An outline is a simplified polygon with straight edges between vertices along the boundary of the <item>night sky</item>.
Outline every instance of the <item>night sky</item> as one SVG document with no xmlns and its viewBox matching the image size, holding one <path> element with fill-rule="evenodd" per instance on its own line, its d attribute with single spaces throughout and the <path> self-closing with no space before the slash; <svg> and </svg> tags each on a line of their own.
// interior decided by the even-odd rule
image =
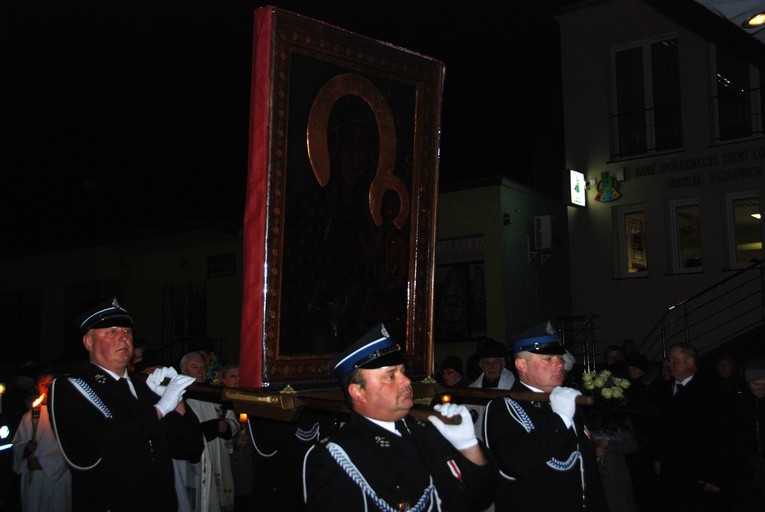
<svg viewBox="0 0 765 512">
<path fill-rule="evenodd" d="M 235 0 L 70 0 L 4 0 L 0 12 L 0 61 L 3 91 L 0 102 L 0 162 L 2 166 L 2 227 L 6 257 L 75 246 L 124 232 L 205 219 L 219 219 L 241 226 L 244 204 L 247 151 L 253 10 L 271 4 L 441 60 L 446 66 L 442 119 L 440 182 L 446 184 L 487 176 L 506 175 L 556 197 L 561 193 L 556 185 L 563 163 L 557 25 L 554 20 L 555 1 L 471 2 L 444 0 L 390 0 L 383 2 L 313 0 L 270 2 Z"/>
</svg>

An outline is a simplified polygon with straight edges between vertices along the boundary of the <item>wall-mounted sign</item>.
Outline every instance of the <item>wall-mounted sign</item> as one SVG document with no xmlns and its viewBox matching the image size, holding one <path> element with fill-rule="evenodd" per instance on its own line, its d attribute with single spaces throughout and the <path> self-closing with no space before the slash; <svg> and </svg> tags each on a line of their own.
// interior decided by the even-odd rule
<svg viewBox="0 0 765 512">
<path fill-rule="evenodd" d="M 597 193 L 594 200 L 601 202 L 611 202 L 621 197 L 621 193 L 618 190 L 618 182 L 616 177 L 611 177 L 608 172 L 601 172 L 601 178 L 597 184 Z"/>
<path fill-rule="evenodd" d="M 570 204 L 578 206 L 586 207 L 586 181 L 583 173 L 575 170 L 569 170 L 570 184 Z"/>
</svg>

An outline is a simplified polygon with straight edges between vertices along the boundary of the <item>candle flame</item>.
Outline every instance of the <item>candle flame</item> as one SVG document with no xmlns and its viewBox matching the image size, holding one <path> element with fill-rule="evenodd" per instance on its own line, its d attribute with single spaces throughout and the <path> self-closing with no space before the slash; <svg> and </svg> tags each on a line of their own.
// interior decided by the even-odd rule
<svg viewBox="0 0 765 512">
<path fill-rule="evenodd" d="M 444 403 L 450 403 L 452 398 L 451 395 L 447 394 L 443 394 L 441 397 L 441 402 Z"/>
<path fill-rule="evenodd" d="M 239 421 L 240 423 L 244 423 L 248 421 L 247 420 L 248 418 L 246 413 L 240 413 L 239 417 Z"/>
<path fill-rule="evenodd" d="M 33 402 L 32 407 L 35 408 L 39 407 L 40 405 L 43 401 L 45 397 L 45 393 L 43 393 Z"/>
</svg>

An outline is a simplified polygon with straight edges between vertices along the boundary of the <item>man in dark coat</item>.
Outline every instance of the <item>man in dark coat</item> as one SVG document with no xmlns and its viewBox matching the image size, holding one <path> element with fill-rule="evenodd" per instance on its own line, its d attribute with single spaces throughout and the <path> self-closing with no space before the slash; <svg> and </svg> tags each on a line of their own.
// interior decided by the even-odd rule
<svg viewBox="0 0 765 512">
<path fill-rule="evenodd" d="M 72 471 L 73 511 L 152 511 L 165 512 L 177 510 L 172 457 L 199 462 L 203 447 L 203 437 L 198 419 L 182 400 L 183 393 L 193 378 L 177 374 L 172 368 L 158 368 L 146 381 L 127 369 L 133 351 L 132 319 L 116 299 L 87 313 L 77 321 L 85 347 L 89 353 L 89 362 L 77 373 L 57 378 L 51 387 L 48 402 L 49 415 L 63 453 Z"/>
<path fill-rule="evenodd" d="M 304 495 L 308 510 L 333 512 L 372 510 L 395 511 L 450 511 L 483 510 L 492 503 L 496 482 L 496 468 L 487 458 L 475 435 L 469 412 L 464 406 L 453 404 L 436 405 L 436 409 L 447 418 L 460 416 L 460 424 L 446 424 L 434 415 L 428 418 L 431 424 L 419 422 L 408 414 L 413 405 L 412 384 L 405 374 L 405 359 L 389 337 L 383 325 L 379 325 L 339 355 L 333 364 L 335 374 L 339 377 L 352 409 L 350 421 L 328 440 L 311 448 L 306 454 L 304 465 Z"/>
<path fill-rule="evenodd" d="M 511 340 L 518 377 L 510 390 L 516 391 L 550 393 L 549 402 L 521 401 L 506 397 L 494 399 L 487 405 L 484 424 L 484 438 L 499 468 L 501 479 L 495 502 L 496 511 L 555 512 L 608 511 L 596 463 L 591 438 L 582 414 L 576 407 L 576 397 L 581 394 L 578 390 L 561 386 L 564 379 L 564 349 L 561 345 L 557 334 L 549 321 L 521 333 Z"/>
<path fill-rule="evenodd" d="M 747 389 L 736 397 L 735 438 L 738 457 L 735 479 L 739 507 L 742 512 L 762 512 L 765 508 L 765 357 L 752 357 L 743 366 Z"/>
<path fill-rule="evenodd" d="M 659 398 L 656 422 L 650 434 L 648 452 L 662 492 L 662 499 L 667 511 L 677 512 L 722 511 L 731 510 L 732 488 L 731 473 L 734 453 L 731 438 L 734 427 L 730 422 L 733 412 L 732 401 L 724 398 L 721 388 L 698 370 L 698 352 L 691 344 L 682 342 L 671 346 L 667 352 L 667 366 L 670 378 Z"/>
</svg>

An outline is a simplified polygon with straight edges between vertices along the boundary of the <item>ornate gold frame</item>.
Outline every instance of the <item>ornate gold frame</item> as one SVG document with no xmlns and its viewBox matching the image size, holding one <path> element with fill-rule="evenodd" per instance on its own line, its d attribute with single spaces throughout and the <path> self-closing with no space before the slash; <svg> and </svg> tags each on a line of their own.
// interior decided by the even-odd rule
<svg viewBox="0 0 765 512">
<path fill-rule="evenodd" d="M 406 352 L 412 377 L 430 375 L 433 367 L 433 291 L 440 115 L 445 66 L 439 61 L 290 12 L 268 6 L 255 11 L 250 156 L 245 224 L 245 271 L 242 334 L 241 373 L 244 386 L 268 386 L 279 383 L 302 384 L 332 379 L 329 362 L 350 338 L 373 326 L 370 312 L 360 313 L 340 335 L 334 331 L 315 342 L 305 335 L 306 311 L 316 306 L 315 294 L 301 303 L 301 291 L 325 288 L 324 279 L 334 288 L 332 278 L 312 278 L 330 250 L 338 253 L 357 252 L 347 240 L 361 225 L 359 239 L 383 225 L 383 197 L 390 190 L 400 202 L 393 223 L 406 248 L 405 318 L 396 339 Z M 351 188 L 344 182 L 360 181 L 368 207 L 361 217 L 347 215 L 352 200 L 328 193 L 333 174 L 332 160 L 343 152 L 374 158 L 374 172 L 350 170 L 341 187 Z M 352 147 L 345 140 L 330 142 L 344 129 L 376 135 L 370 148 Z M 345 309 L 362 307 L 347 297 L 359 292 L 348 277 Z M 361 267 L 341 261 L 351 274 Z M 326 320 L 336 318 L 328 314 L 316 322 L 324 329 Z M 372 245 L 363 239 L 358 245 L 369 249 Z M 364 179 L 367 174 L 371 179 L 368 188 Z M 330 237 L 330 228 L 340 232 Z"/>
</svg>

